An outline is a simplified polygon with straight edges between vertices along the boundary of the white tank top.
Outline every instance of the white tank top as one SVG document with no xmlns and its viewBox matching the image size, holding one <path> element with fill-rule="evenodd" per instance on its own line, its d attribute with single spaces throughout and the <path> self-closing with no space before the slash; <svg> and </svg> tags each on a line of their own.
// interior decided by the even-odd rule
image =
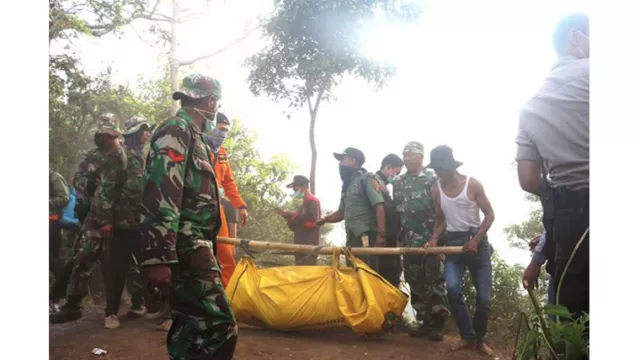
<svg viewBox="0 0 640 360">
<path fill-rule="evenodd" d="M 437 183 L 440 195 L 440 204 L 446 220 L 446 230 L 452 232 L 462 232 L 470 230 L 472 228 L 477 228 L 481 225 L 480 212 L 477 202 L 471 201 L 468 197 L 468 187 L 470 180 L 470 176 L 467 176 L 464 188 L 456 197 L 451 198 L 446 195 L 442 189 L 439 178 Z"/>
</svg>

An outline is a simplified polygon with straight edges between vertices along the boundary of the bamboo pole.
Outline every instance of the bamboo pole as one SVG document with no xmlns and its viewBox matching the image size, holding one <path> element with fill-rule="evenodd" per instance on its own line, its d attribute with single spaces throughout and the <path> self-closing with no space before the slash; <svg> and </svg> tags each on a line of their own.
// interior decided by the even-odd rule
<svg viewBox="0 0 640 360">
<path fill-rule="evenodd" d="M 417 248 L 389 248 L 385 247 L 381 248 L 366 248 L 354 247 L 350 248 L 350 252 L 355 255 L 425 255 L 442 254 L 449 255 L 463 253 L 462 246 L 449 246 L 451 247 Z M 252 249 L 279 250 L 294 253 L 312 253 L 318 246 L 268 242 L 245 239 L 230 238 L 219 236 L 216 241 L 220 243 L 246 247 Z M 324 247 L 317 250 L 315 253 L 323 255 L 329 255 L 333 254 L 334 249 L 343 247 Z"/>
</svg>

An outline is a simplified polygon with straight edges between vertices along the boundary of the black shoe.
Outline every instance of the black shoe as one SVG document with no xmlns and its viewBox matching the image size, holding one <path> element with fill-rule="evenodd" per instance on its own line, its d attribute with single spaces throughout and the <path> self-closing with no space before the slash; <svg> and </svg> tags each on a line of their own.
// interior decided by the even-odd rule
<svg viewBox="0 0 640 360">
<path fill-rule="evenodd" d="M 412 329 L 408 332 L 409 336 L 416 338 L 426 338 L 430 341 L 436 342 L 443 341 L 443 337 L 441 333 L 423 326 L 421 326 L 416 329 Z"/>
<path fill-rule="evenodd" d="M 444 340 L 443 336 L 440 332 L 433 330 L 429 330 L 426 335 L 426 336 L 429 341 L 436 342 L 440 342 Z"/>
<path fill-rule="evenodd" d="M 50 319 L 50 323 L 56 324 L 60 324 L 74 321 L 79 320 L 82 316 L 82 312 L 78 309 L 73 309 L 66 307 L 68 308 L 62 308 L 59 312 L 51 313 L 49 317 Z"/>
</svg>

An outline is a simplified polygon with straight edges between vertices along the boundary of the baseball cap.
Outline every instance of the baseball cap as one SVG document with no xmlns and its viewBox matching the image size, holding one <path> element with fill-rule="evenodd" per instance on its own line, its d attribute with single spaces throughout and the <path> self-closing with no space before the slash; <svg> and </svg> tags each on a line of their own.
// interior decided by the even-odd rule
<svg viewBox="0 0 640 360">
<path fill-rule="evenodd" d="M 285 186 L 288 188 L 292 188 L 295 184 L 295 186 L 308 186 L 310 182 L 309 179 L 304 176 L 300 175 L 296 175 L 293 179 L 293 182 Z"/>
<path fill-rule="evenodd" d="M 365 157 L 363 153 L 358 149 L 352 147 L 348 147 L 341 153 L 334 153 L 334 157 L 339 161 L 341 161 L 346 157 L 350 157 L 356 159 L 360 164 L 361 165 L 365 163 Z"/>
</svg>

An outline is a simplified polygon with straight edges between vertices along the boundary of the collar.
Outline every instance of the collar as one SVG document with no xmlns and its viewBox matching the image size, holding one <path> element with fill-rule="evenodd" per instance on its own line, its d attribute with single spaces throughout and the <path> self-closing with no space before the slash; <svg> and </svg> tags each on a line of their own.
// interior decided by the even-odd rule
<svg viewBox="0 0 640 360">
<path fill-rule="evenodd" d="M 181 118 L 187 122 L 192 128 L 196 133 L 201 134 L 202 130 L 197 128 L 197 127 L 192 118 L 184 108 L 180 108 L 176 114 L 176 116 Z"/>
<path fill-rule="evenodd" d="M 376 174 L 384 183 L 386 185 L 390 184 L 389 183 L 388 177 L 384 175 L 381 171 L 377 171 Z"/>
</svg>

